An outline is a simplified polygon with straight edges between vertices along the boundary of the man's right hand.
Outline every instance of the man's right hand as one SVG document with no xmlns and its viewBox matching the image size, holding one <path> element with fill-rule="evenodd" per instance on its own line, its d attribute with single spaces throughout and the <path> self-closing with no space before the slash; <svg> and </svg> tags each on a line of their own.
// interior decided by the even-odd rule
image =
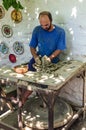
<svg viewBox="0 0 86 130">
<path fill-rule="evenodd" d="M 41 65 L 41 61 L 39 56 L 38 55 L 35 59 L 36 64 Z"/>
</svg>

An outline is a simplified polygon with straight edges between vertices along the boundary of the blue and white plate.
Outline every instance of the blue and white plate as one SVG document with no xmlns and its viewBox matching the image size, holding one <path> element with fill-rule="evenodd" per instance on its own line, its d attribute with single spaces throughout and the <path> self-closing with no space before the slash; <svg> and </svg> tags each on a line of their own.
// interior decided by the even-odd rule
<svg viewBox="0 0 86 130">
<path fill-rule="evenodd" d="M 16 41 L 13 45 L 13 49 L 16 54 L 19 55 L 23 54 L 24 52 L 24 47 L 22 42 Z"/>
<path fill-rule="evenodd" d="M 9 50 L 9 49 L 5 42 L 1 42 L 0 47 L 0 52 L 4 53 L 2 54 L 7 54 Z"/>
</svg>

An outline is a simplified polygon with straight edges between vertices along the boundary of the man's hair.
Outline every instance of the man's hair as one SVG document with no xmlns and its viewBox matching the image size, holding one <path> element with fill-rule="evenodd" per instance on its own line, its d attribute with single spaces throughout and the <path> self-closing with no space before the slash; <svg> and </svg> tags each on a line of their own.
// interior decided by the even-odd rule
<svg viewBox="0 0 86 130">
<path fill-rule="evenodd" d="M 39 19 L 41 15 L 47 15 L 50 21 L 52 22 L 52 16 L 50 12 L 47 11 L 43 11 L 39 13 L 39 17 L 38 17 Z"/>
</svg>

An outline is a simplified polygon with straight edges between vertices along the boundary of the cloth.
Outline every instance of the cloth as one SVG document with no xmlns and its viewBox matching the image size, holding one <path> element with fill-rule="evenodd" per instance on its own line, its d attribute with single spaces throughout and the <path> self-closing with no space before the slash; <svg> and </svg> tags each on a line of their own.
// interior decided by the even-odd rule
<svg viewBox="0 0 86 130">
<path fill-rule="evenodd" d="M 33 31 L 31 40 L 29 46 L 35 48 L 39 49 L 38 50 L 38 54 L 42 56 L 43 57 L 44 55 L 49 56 L 56 50 L 62 50 L 66 49 L 65 38 L 65 32 L 63 28 L 62 30 L 62 28 L 55 25 L 54 24 L 55 28 L 51 31 L 50 32 L 45 30 L 40 26 L 35 27 L 35 29 Z M 59 57 L 54 58 L 51 62 L 53 63 L 57 63 L 59 59 Z"/>
</svg>

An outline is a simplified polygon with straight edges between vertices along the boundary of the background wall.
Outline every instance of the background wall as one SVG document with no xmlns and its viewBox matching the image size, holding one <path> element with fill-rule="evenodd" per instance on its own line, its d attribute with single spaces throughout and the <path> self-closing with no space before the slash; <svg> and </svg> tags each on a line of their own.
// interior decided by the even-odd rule
<svg viewBox="0 0 86 130">
<path fill-rule="evenodd" d="M 53 17 L 53 23 L 58 25 L 65 29 L 66 35 L 67 46 L 67 50 L 65 51 L 61 57 L 61 59 L 69 59 L 74 58 L 86 62 L 86 0 L 44 0 L 20 0 L 20 1 L 24 7 L 24 9 L 20 11 L 22 11 L 22 17 L 23 17 L 21 22 L 16 24 L 11 18 L 11 13 L 13 9 L 14 8 L 10 8 L 7 12 L 5 9 L 5 16 L 1 19 L 0 20 L 0 45 L 3 40 L 6 43 L 9 48 L 9 52 L 6 54 L 2 54 L 4 53 L 0 52 L 0 66 L 4 65 L 8 65 L 12 67 L 18 64 L 22 64 L 23 63 L 28 62 L 31 57 L 28 44 L 29 44 L 33 28 L 37 25 L 39 24 L 38 19 L 38 15 L 40 11 L 46 10 L 51 12 Z M 70 89 L 71 96 L 68 97 L 70 100 L 72 95 L 73 99 L 75 98 L 76 103 L 78 98 L 79 104 L 81 104 L 82 98 L 82 89 L 79 81 L 78 83 L 79 87 L 77 88 L 79 92 L 79 95 L 76 95 L 76 89 L 75 92 L 76 99 L 72 93 L 74 94 L 74 90 L 73 86 L 69 88 Z M 22 43 L 24 46 L 24 53 L 20 55 L 16 55 L 14 52 L 13 47 L 13 43 L 17 41 L 22 42 Z M 8 38 L 4 37 L 1 30 L 2 26 L 6 24 L 11 26 L 13 30 L 13 34 L 12 37 Z M 11 63 L 9 60 L 9 55 L 10 53 L 15 54 L 17 58 L 17 62 L 15 63 Z M 0 5 L 2 5 L 2 0 L 0 0 Z M 66 93 L 67 93 L 68 90 L 67 88 Z"/>
<path fill-rule="evenodd" d="M 28 62 L 31 56 L 30 52 L 29 51 L 29 46 L 28 46 L 31 36 L 32 31 L 35 26 L 39 24 L 38 19 L 38 15 L 40 11 L 47 10 L 51 12 L 53 17 L 53 23 L 58 25 L 64 28 L 66 32 L 67 44 L 67 49 L 65 53 L 62 55 L 66 54 L 64 55 L 68 54 L 68 57 L 77 57 L 77 55 L 81 56 L 86 57 L 86 45 L 85 41 L 86 37 L 86 1 L 84 0 L 72 0 L 71 2 L 68 0 L 28 0 L 22 0 L 21 2 L 24 7 L 24 9 L 20 11 L 22 11 L 22 16 L 23 18 L 21 22 L 16 24 L 11 18 L 11 13 L 13 9 L 14 8 L 10 8 L 7 12 L 5 9 L 5 14 L 4 18 L 0 19 L 0 44 L 2 41 L 6 42 L 7 46 L 9 47 L 9 51 L 8 54 L 2 54 L 0 51 L 0 66 L 6 63 L 7 65 L 14 66 L 17 64 L 20 64 L 24 62 Z M 16 55 L 13 50 L 13 43 L 17 41 L 22 42 L 24 46 L 24 53 L 21 55 Z M 2 34 L 1 29 L 3 25 L 5 25 L 6 24 L 11 26 L 13 30 L 13 34 L 12 37 L 8 38 L 4 37 Z M 10 53 L 11 53 L 15 54 L 17 58 L 17 62 L 15 63 L 11 63 L 8 58 Z M 2 5 L 2 0 L 0 0 L 0 5 Z"/>
</svg>

